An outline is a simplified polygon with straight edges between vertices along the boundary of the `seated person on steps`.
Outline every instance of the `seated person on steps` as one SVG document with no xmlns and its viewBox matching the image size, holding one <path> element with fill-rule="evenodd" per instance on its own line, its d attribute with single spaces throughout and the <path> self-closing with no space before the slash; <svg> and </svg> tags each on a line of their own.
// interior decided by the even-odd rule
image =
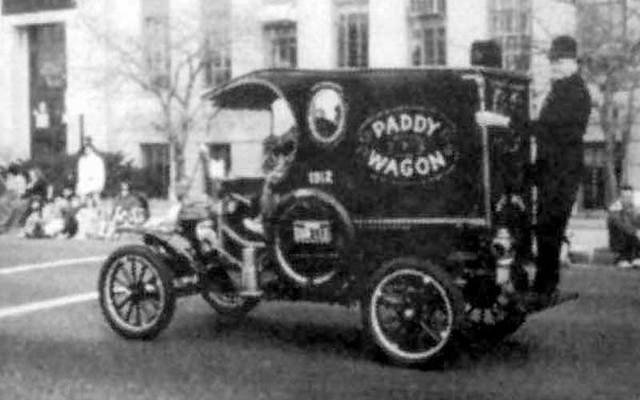
<svg viewBox="0 0 640 400">
<path fill-rule="evenodd" d="M 634 192 L 630 185 L 621 187 L 621 195 L 620 200 L 611 205 L 608 223 L 611 236 L 611 241 L 612 249 L 617 255 L 617 266 L 621 268 L 640 267 L 640 230 L 637 229 L 640 227 L 640 217 L 636 211 L 634 206 L 633 197 Z"/>
</svg>

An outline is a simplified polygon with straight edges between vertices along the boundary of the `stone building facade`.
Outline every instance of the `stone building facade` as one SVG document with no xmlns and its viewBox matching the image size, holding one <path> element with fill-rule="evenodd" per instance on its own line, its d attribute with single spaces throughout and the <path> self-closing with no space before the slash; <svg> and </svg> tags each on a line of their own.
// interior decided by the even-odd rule
<svg viewBox="0 0 640 400">
<path fill-rule="evenodd" d="M 559 0 L 180 0 L 0 0 L 0 59 L 5 67 L 0 73 L 0 162 L 58 152 L 72 153 L 78 150 L 82 135 L 90 135 L 100 151 L 120 151 L 129 159 L 154 171 L 166 171 L 169 154 L 166 137 L 157 129 L 162 113 L 155 98 L 130 80 L 112 78 L 112 69 L 120 64 L 116 52 L 104 44 L 104 35 L 116 43 L 138 43 L 148 56 L 151 74 L 175 68 L 177 58 L 165 44 L 175 39 L 163 24 L 187 19 L 197 26 L 190 40 L 207 45 L 207 64 L 197 81 L 196 90 L 218 85 L 232 77 L 257 69 L 279 67 L 324 69 L 337 68 L 378 68 L 443 66 L 462 67 L 469 65 L 471 44 L 474 40 L 496 38 L 504 46 L 504 65 L 530 73 L 534 82 L 534 94 L 542 92 L 549 73 L 545 53 L 552 37 L 564 33 L 574 34 L 576 25 L 575 7 Z M 206 143 L 214 156 L 225 158 L 228 173 L 235 176 L 255 176 L 260 170 L 260 133 L 252 133 L 265 124 L 264 115 L 250 115 L 238 120 L 237 115 L 221 113 L 212 121 L 205 116 L 213 111 L 204 105 L 187 144 L 186 172 L 195 170 L 197 148 Z"/>
</svg>

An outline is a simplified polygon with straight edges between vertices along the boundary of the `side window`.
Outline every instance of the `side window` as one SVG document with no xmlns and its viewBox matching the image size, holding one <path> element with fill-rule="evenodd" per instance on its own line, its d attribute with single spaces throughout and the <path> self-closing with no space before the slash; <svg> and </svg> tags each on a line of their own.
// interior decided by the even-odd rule
<svg viewBox="0 0 640 400">
<path fill-rule="evenodd" d="M 282 99 L 276 99 L 271 106 L 271 124 L 270 133 L 263 142 L 263 163 L 262 168 L 264 173 L 268 174 L 273 171 L 279 169 L 289 170 L 287 169 L 295 157 L 298 145 L 298 130 L 294 115 L 287 102 Z"/>
<path fill-rule="evenodd" d="M 287 102 L 281 99 L 276 99 L 273 103 L 271 107 L 272 118 L 271 131 L 271 135 L 278 137 L 281 137 L 294 128 L 296 124 L 293 114 Z"/>
</svg>

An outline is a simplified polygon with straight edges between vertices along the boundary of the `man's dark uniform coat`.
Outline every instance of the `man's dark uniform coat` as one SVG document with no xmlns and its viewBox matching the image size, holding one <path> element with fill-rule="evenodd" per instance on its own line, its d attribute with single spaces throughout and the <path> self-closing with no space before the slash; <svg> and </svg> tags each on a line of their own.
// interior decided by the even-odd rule
<svg viewBox="0 0 640 400">
<path fill-rule="evenodd" d="M 530 126 L 537 142 L 536 182 L 538 190 L 537 236 L 539 273 L 536 279 L 535 288 L 539 291 L 547 292 L 555 289 L 559 280 L 559 256 L 563 237 L 583 172 L 583 138 L 591 111 L 591 100 L 587 87 L 578 72 L 568 77 L 555 81 L 543 104 L 538 120 L 532 121 Z"/>
</svg>

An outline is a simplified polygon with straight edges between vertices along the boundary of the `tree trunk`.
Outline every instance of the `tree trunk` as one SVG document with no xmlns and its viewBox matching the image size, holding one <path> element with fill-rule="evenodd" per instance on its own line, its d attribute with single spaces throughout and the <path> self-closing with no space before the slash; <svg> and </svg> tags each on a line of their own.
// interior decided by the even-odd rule
<svg viewBox="0 0 640 400">
<path fill-rule="evenodd" d="M 617 195 L 618 185 L 616 173 L 616 135 L 615 124 L 612 124 L 611 117 L 611 109 L 613 105 L 613 94 L 609 91 L 603 92 L 604 100 L 599 110 L 600 118 L 600 123 L 605 139 L 605 204 L 608 206 Z"/>
<path fill-rule="evenodd" d="M 174 140 L 171 135 L 169 138 L 169 181 L 168 196 L 170 200 L 174 201 L 176 198 L 176 153 L 175 149 Z"/>
<path fill-rule="evenodd" d="M 175 146 L 176 140 L 173 128 L 173 116 L 171 106 L 171 98 L 166 101 L 163 101 L 162 106 L 164 117 L 164 128 L 168 143 L 169 151 L 169 180 L 168 197 L 172 202 L 177 198 L 176 193 L 176 150 Z"/>
<path fill-rule="evenodd" d="M 627 94 L 626 114 L 622 134 L 622 176 L 621 181 L 625 184 L 629 184 L 629 173 L 630 161 L 629 147 L 631 140 L 631 134 L 635 118 L 635 98 L 637 87 L 637 83 L 635 80 L 633 85 Z"/>
<path fill-rule="evenodd" d="M 185 176 L 185 162 L 184 145 L 178 141 L 176 141 L 174 146 L 175 150 L 174 149 L 175 155 L 175 171 L 176 181 L 182 181 Z"/>
<path fill-rule="evenodd" d="M 616 173 L 616 151 L 615 140 L 613 141 L 607 140 L 606 145 L 606 154 L 605 167 L 606 171 L 605 182 L 605 202 L 607 206 L 614 200 L 617 195 L 618 187 L 618 181 Z"/>
</svg>

